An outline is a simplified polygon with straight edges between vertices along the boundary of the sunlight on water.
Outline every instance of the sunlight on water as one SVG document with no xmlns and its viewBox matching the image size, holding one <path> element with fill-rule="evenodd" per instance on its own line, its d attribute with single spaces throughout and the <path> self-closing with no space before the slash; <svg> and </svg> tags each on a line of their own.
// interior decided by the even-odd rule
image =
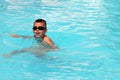
<svg viewBox="0 0 120 80">
<path fill-rule="evenodd" d="M 57 80 L 112 80 L 120 80 L 120 68 L 119 70 L 120 64 L 120 52 L 119 47 L 120 49 L 120 43 L 119 39 L 120 31 L 119 27 L 120 25 L 119 20 L 120 10 L 119 12 L 120 6 L 120 0 L 115 1 L 113 0 L 51 0 L 19 0 L 0 0 L 0 27 L 1 25 L 0 32 L 0 55 L 9 53 L 14 50 L 18 49 L 19 50 L 33 45 L 34 40 L 29 40 L 20 38 L 16 39 L 9 36 L 11 33 L 23 35 L 33 35 L 32 29 L 33 23 L 35 19 L 42 18 L 46 19 L 47 23 L 48 30 L 47 35 L 52 38 L 54 42 L 60 49 L 56 51 L 52 51 L 46 52 L 41 56 L 36 55 L 31 52 L 20 53 L 9 58 L 0 57 L 0 80 Z M 42 52 L 42 50 L 39 51 Z"/>
</svg>

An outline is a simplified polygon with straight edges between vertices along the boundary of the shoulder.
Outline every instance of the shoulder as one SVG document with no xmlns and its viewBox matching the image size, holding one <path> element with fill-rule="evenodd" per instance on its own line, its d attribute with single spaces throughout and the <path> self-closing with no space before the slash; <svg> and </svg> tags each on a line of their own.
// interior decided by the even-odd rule
<svg viewBox="0 0 120 80">
<path fill-rule="evenodd" d="M 46 35 L 43 39 L 43 41 L 47 43 L 51 46 L 54 46 L 54 44 L 52 40 L 47 36 Z"/>
<path fill-rule="evenodd" d="M 46 35 L 45 34 L 44 39 L 51 39 Z"/>
<path fill-rule="evenodd" d="M 45 42 L 50 45 L 53 49 L 58 49 L 58 47 L 56 47 L 51 39 L 47 36 L 45 36 L 43 40 Z"/>
<path fill-rule="evenodd" d="M 44 36 L 43 40 L 46 41 L 50 41 L 51 40 L 48 36 Z"/>
</svg>

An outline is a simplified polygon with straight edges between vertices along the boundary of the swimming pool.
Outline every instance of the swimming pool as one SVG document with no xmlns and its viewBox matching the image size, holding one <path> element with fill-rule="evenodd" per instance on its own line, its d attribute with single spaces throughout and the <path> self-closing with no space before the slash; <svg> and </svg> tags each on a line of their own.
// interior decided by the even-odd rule
<svg viewBox="0 0 120 80">
<path fill-rule="evenodd" d="M 43 18 L 47 20 L 48 26 L 48 30 L 47 35 L 51 37 L 54 41 L 56 45 L 60 47 L 60 50 L 51 52 L 46 52 L 44 56 L 40 57 L 36 57 L 36 56 L 28 53 L 24 53 L 13 56 L 9 58 L 0 57 L 0 80 L 120 80 L 120 49 L 119 51 L 120 45 L 120 36 L 119 38 L 120 32 L 120 22 L 119 24 L 120 18 L 120 0 L 114 1 L 116 0 L 51 0 L 0 0 L 0 27 L 1 25 L 0 32 L 0 54 L 5 54 L 15 49 L 19 49 L 31 45 L 31 41 L 27 40 L 11 38 L 8 34 L 14 33 L 24 35 L 33 35 L 32 30 L 32 24 L 34 20 L 38 18 Z"/>
</svg>

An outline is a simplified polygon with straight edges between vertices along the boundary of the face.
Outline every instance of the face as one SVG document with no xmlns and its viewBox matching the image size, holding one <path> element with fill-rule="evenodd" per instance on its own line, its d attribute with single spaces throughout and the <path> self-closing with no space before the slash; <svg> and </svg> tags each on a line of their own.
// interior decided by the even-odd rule
<svg viewBox="0 0 120 80">
<path fill-rule="evenodd" d="M 33 28 L 34 35 L 37 37 L 44 37 L 45 36 L 46 28 L 44 23 L 42 22 L 35 22 Z"/>
</svg>

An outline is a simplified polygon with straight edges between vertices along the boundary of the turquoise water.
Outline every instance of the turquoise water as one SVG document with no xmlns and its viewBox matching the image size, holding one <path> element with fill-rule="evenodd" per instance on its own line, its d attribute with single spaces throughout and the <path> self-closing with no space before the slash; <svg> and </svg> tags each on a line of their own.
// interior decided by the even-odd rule
<svg viewBox="0 0 120 80">
<path fill-rule="evenodd" d="M 12 33 L 24 35 L 33 35 L 32 30 L 32 24 L 35 19 L 42 18 L 46 19 L 48 26 L 48 30 L 47 35 L 50 36 L 55 43 L 61 50 L 43 53 L 46 55 L 40 57 L 36 57 L 35 55 L 28 53 L 21 53 L 13 56 L 9 58 L 0 57 L 0 80 L 120 80 L 120 49 L 119 51 L 120 45 L 120 22 L 119 24 L 120 18 L 120 0 L 51 0 L 0 0 L 0 27 L 1 25 L 0 32 L 0 54 L 7 54 L 13 50 L 22 48 L 27 47 L 32 45 L 31 41 L 26 39 L 20 39 L 12 38 L 8 35 Z"/>
</svg>

